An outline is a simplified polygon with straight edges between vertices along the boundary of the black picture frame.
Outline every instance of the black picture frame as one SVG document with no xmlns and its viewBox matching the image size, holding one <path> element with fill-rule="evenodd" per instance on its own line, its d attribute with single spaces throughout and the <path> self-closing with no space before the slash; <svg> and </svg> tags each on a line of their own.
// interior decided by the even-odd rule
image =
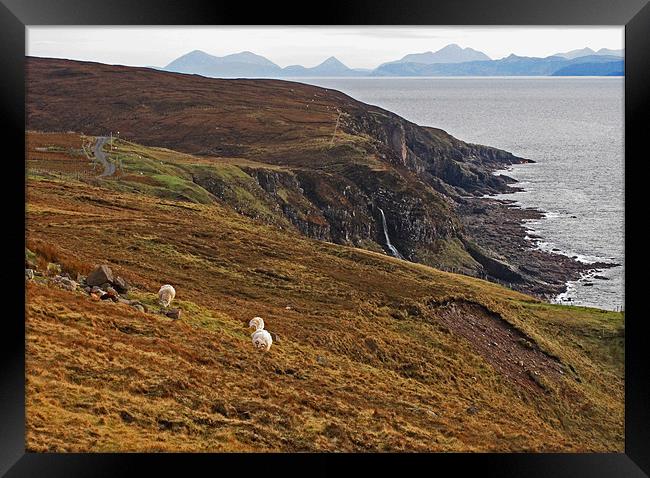
<svg viewBox="0 0 650 478">
<path fill-rule="evenodd" d="M 647 118 L 650 106 L 650 6 L 646 0 L 500 0 L 488 2 L 477 0 L 427 2 L 422 0 L 325 2 L 317 9 L 306 3 L 220 3 L 200 0 L 182 1 L 140 0 L 0 0 L 0 28 L 2 113 L 0 123 L 3 139 L 3 191 L 6 195 L 4 220 L 11 220 L 10 247 L 4 249 L 5 266 L 10 271 L 3 297 L 12 310 L 2 319 L 0 390 L 0 476 L 106 476 L 187 472 L 198 466 L 212 467 L 214 472 L 223 471 L 223 463 L 236 466 L 237 473 L 266 473 L 313 475 L 329 474 L 354 464 L 365 467 L 364 475 L 373 472 L 399 473 L 420 465 L 433 475 L 446 468 L 461 476 L 469 471 L 487 476 L 622 477 L 641 477 L 650 475 L 650 383 L 647 365 L 648 352 L 643 299 L 633 292 L 634 277 L 643 274 L 642 249 L 644 207 L 639 208 L 639 216 L 632 212 L 635 204 L 642 204 L 644 143 L 650 130 Z M 25 27 L 29 25 L 208 25 L 234 24 L 252 25 L 264 23 L 290 25 L 625 25 L 625 271 L 626 297 L 625 454 L 462 454 L 296 455 L 128 454 L 38 454 L 25 452 L 25 356 L 23 257 L 24 245 L 25 209 L 19 204 L 25 193 L 25 170 L 18 158 L 24 157 L 25 95 L 24 61 L 25 55 Z"/>
</svg>

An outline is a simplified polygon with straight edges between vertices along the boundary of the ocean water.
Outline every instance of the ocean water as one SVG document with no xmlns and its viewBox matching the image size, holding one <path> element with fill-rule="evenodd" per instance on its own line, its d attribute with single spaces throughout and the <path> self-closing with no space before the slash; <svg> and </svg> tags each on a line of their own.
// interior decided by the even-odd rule
<svg viewBox="0 0 650 478">
<path fill-rule="evenodd" d="M 500 196 L 515 201 L 523 207 L 533 207 L 546 212 L 543 220 L 527 222 L 527 228 L 542 239 L 531 239 L 531 245 L 556 253 L 565 254 L 585 262 L 603 261 L 622 265 L 591 274 L 569 285 L 568 291 L 557 298 L 559 302 L 616 310 L 624 307 L 624 90 L 624 79 L 612 77 L 531 77 L 465 78 L 310 78 L 297 81 L 339 90 L 361 101 L 390 110 L 417 124 L 441 128 L 462 140 L 501 148 L 537 163 L 514 166 L 505 173 L 518 180 L 523 192 Z"/>
</svg>

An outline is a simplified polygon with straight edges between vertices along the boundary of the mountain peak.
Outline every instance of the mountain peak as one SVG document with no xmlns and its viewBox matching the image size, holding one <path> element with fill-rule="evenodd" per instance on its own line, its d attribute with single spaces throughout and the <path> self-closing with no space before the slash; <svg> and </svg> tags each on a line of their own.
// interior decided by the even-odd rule
<svg viewBox="0 0 650 478">
<path fill-rule="evenodd" d="M 174 60 L 163 68 L 166 70 L 183 73 L 199 74 L 205 76 L 230 77 L 253 76 L 270 76 L 281 70 L 279 66 L 265 58 L 249 51 L 245 51 L 220 57 L 212 55 L 200 50 L 194 50 Z"/>
<path fill-rule="evenodd" d="M 222 58 L 265 58 L 261 56 L 249 51 L 242 51 L 242 52 L 226 55 Z"/>
<path fill-rule="evenodd" d="M 183 55 L 178 58 L 191 58 L 206 57 L 210 57 L 213 55 L 210 55 L 204 51 L 196 49 Z"/>
<path fill-rule="evenodd" d="M 430 51 L 422 53 L 408 54 L 398 61 L 393 63 L 417 63 L 424 64 L 447 63 L 459 63 L 471 61 L 487 61 L 491 58 L 479 51 L 469 48 L 461 48 L 458 44 L 452 43 L 434 52 Z"/>
<path fill-rule="evenodd" d="M 554 54 L 554 56 L 560 56 L 567 59 L 572 59 L 584 56 L 588 56 L 596 54 L 594 50 L 588 47 L 584 47 L 586 48 L 572 50 L 567 52 Z"/>
<path fill-rule="evenodd" d="M 319 66 L 346 66 L 334 56 L 329 56 L 326 60 L 322 62 Z"/>
<path fill-rule="evenodd" d="M 567 52 L 560 53 L 556 53 L 546 58 L 553 57 L 567 59 L 574 59 L 589 56 L 603 56 L 624 57 L 624 49 L 613 50 L 615 49 L 601 48 L 596 51 L 589 47 L 584 47 L 586 48 L 572 50 Z"/>
<path fill-rule="evenodd" d="M 197 64 L 204 65 L 216 59 L 217 58 L 201 50 L 197 49 L 189 52 L 179 57 L 168 64 L 163 68 L 172 71 L 184 71 L 184 68 L 188 65 L 195 65 Z"/>
<path fill-rule="evenodd" d="M 351 70 L 336 58 L 337 57 L 331 56 L 320 64 L 313 68 L 313 70 L 330 73 L 329 72 L 337 73 L 335 72 L 347 72 Z"/>
<path fill-rule="evenodd" d="M 442 48 L 438 50 L 438 52 L 443 51 L 461 51 L 464 49 L 455 43 L 451 43 Z"/>
</svg>

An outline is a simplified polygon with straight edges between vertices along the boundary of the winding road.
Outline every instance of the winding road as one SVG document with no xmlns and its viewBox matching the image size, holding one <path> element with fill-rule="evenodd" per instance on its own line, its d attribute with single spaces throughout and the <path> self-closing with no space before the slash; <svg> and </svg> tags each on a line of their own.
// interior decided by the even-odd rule
<svg viewBox="0 0 650 478">
<path fill-rule="evenodd" d="M 107 159 L 106 154 L 102 149 L 105 144 L 111 139 L 105 136 L 101 136 L 97 138 L 93 151 L 96 160 L 100 162 L 104 166 L 104 171 L 98 177 L 105 177 L 112 176 L 115 172 L 116 168 L 114 164 Z"/>
</svg>

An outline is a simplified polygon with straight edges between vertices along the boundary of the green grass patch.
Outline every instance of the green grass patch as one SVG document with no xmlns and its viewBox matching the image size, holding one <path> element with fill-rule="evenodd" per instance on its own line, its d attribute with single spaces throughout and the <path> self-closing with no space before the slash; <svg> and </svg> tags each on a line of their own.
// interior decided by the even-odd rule
<svg viewBox="0 0 650 478">
<path fill-rule="evenodd" d="M 441 239 L 437 241 L 434 248 L 416 248 L 416 252 L 421 262 L 436 268 L 453 272 L 468 273 L 482 269 L 480 264 L 473 259 L 463 246 L 460 240 L 456 238 L 452 238 L 447 240 Z"/>
</svg>

